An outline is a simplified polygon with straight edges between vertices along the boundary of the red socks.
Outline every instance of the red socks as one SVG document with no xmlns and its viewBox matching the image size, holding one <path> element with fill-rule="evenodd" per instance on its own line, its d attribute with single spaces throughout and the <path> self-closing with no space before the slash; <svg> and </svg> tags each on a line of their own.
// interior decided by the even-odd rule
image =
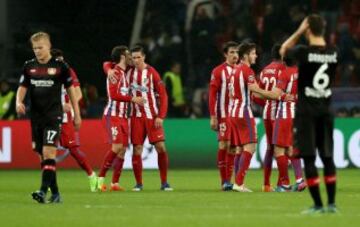
<svg viewBox="0 0 360 227">
<path fill-rule="evenodd" d="M 234 164 L 235 154 L 231 153 L 227 153 L 226 156 L 226 179 L 229 183 L 231 181 L 232 175 L 234 168 Z"/>
<path fill-rule="evenodd" d="M 227 166 L 226 160 L 227 150 L 225 149 L 219 149 L 217 155 L 217 166 L 219 170 L 221 180 L 221 184 L 223 184 L 227 177 L 227 170 L 226 172 Z"/>
<path fill-rule="evenodd" d="M 74 147 L 70 148 L 70 153 L 72 156 L 77 162 L 82 169 L 86 171 L 87 175 L 90 176 L 93 172 L 92 168 L 91 167 L 86 159 L 84 154 L 77 148 L 79 147 Z"/>
<path fill-rule="evenodd" d="M 133 154 L 132 158 L 132 162 L 133 170 L 137 185 L 138 184 L 142 184 L 142 168 L 143 170 L 142 161 L 141 155 L 139 155 Z"/>
<path fill-rule="evenodd" d="M 112 182 L 113 184 L 115 183 L 119 183 L 119 178 L 120 178 L 123 167 L 124 159 L 119 157 L 116 157 L 114 161 L 114 166 L 112 178 Z"/>
<path fill-rule="evenodd" d="M 236 184 L 240 186 L 241 185 L 244 183 L 244 179 L 247 171 L 250 165 L 251 159 L 253 154 L 247 151 L 243 151 L 240 158 L 240 167 L 235 180 Z"/>
<path fill-rule="evenodd" d="M 115 160 L 116 154 L 111 150 L 109 150 L 105 156 L 105 159 L 104 160 L 98 176 L 101 177 L 105 177 L 106 173 L 112 165 L 114 158 Z"/>
<path fill-rule="evenodd" d="M 158 165 L 160 174 L 161 182 L 162 184 L 167 183 L 167 179 L 168 161 L 168 156 L 167 152 L 163 151 L 163 152 L 158 153 Z"/>
<path fill-rule="evenodd" d="M 278 167 L 279 174 L 278 185 L 290 185 L 290 183 L 288 173 L 288 158 L 284 155 L 280 155 L 282 156 L 276 157 L 276 159 Z"/>
</svg>

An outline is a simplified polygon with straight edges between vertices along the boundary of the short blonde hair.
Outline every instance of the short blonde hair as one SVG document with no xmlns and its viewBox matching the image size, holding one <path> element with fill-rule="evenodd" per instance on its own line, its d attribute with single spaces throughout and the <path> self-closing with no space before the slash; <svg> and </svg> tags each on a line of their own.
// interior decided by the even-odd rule
<svg viewBox="0 0 360 227">
<path fill-rule="evenodd" d="M 38 33 L 34 33 L 30 38 L 30 42 L 39 41 L 41 39 L 47 39 L 50 43 L 50 35 L 48 33 L 44 32 L 36 32 Z"/>
</svg>

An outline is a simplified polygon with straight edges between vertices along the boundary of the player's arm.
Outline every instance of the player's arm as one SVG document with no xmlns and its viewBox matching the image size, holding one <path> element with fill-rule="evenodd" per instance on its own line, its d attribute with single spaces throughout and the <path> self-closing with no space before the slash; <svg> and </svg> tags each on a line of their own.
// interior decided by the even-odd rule
<svg viewBox="0 0 360 227">
<path fill-rule="evenodd" d="M 70 85 L 71 86 L 67 87 L 67 92 L 69 96 L 74 112 L 74 121 L 75 129 L 78 130 L 80 129 L 81 124 L 81 120 L 79 104 L 78 99 L 77 99 L 74 86 Z"/>
<path fill-rule="evenodd" d="M 283 43 L 279 51 L 279 52 L 283 59 L 284 58 L 287 51 L 288 50 L 294 47 L 300 38 L 301 36 L 306 30 L 309 26 L 307 19 L 306 17 L 302 22 L 298 29 Z"/>
<path fill-rule="evenodd" d="M 24 99 L 27 92 L 27 87 L 20 85 L 18 88 L 16 96 L 16 113 L 24 115 L 26 113 L 26 109 L 24 103 Z"/>
<path fill-rule="evenodd" d="M 69 96 L 74 112 L 74 125 L 76 130 L 79 130 L 81 125 L 81 120 L 79 104 L 77 97 L 76 99 L 75 89 L 73 85 L 74 81 L 73 80 L 73 76 L 71 73 L 71 71 L 67 63 L 64 62 L 62 66 L 61 80 Z"/>
<path fill-rule="evenodd" d="M 114 78 L 116 75 L 114 68 L 115 64 L 113 62 L 107 61 L 103 63 L 103 70 L 106 76 L 111 79 L 115 79 Z"/>
<path fill-rule="evenodd" d="M 26 62 L 23 68 L 23 73 L 20 78 L 19 85 L 16 96 L 16 112 L 19 114 L 24 114 L 26 113 L 26 109 L 24 104 L 24 100 L 27 92 L 27 90 L 30 85 L 30 78 L 27 74 L 26 69 Z"/>
<path fill-rule="evenodd" d="M 220 88 L 220 84 L 221 84 L 220 78 L 216 75 L 216 71 L 213 71 L 211 75 L 211 78 L 209 88 L 209 103 L 210 123 L 210 128 L 213 130 L 218 130 L 218 122 L 215 109 L 216 109 L 217 94 Z"/>
<path fill-rule="evenodd" d="M 256 104 L 261 106 L 265 106 L 265 101 L 262 96 L 261 98 L 260 95 L 256 93 L 252 93 L 251 97 L 254 103 L 256 103 Z M 261 72 L 259 80 L 258 78 L 257 80 L 257 84 L 258 83 L 260 88 L 263 89 L 264 89 L 264 84 L 262 82 L 262 78 L 263 74 Z"/>
<path fill-rule="evenodd" d="M 166 116 L 168 107 L 168 98 L 165 86 L 158 73 L 154 68 L 153 70 L 153 78 L 155 91 L 159 94 L 159 101 L 160 99 L 159 106 L 159 113 L 155 120 L 155 127 L 158 128 L 162 127 L 163 125 L 163 120 Z"/>
<path fill-rule="evenodd" d="M 139 105 L 143 105 L 144 103 L 144 99 L 141 97 L 133 97 L 129 95 L 125 95 L 121 94 L 121 89 L 120 85 L 121 85 L 118 80 L 119 79 L 112 80 L 108 79 L 110 84 L 109 87 L 109 95 L 112 100 L 123 102 L 131 102 L 135 103 Z M 119 75 L 116 75 L 116 77 L 119 77 Z"/>
</svg>

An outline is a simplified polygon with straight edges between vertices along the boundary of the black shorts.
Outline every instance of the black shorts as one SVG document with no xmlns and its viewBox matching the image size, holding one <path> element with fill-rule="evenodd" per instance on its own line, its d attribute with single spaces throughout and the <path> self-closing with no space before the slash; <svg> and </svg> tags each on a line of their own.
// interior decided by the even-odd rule
<svg viewBox="0 0 360 227">
<path fill-rule="evenodd" d="M 300 113 L 296 113 L 294 128 L 294 147 L 298 148 L 300 157 L 307 157 L 316 156 L 316 151 L 320 152 L 319 153 L 320 157 L 333 157 L 333 140 L 334 118 L 331 112 L 327 112 L 329 113 L 317 114 L 318 115 Z"/>
<path fill-rule="evenodd" d="M 57 118 L 52 118 L 54 119 L 31 119 L 32 135 L 32 145 L 33 149 L 41 155 L 42 155 L 43 146 L 52 146 L 56 147 L 58 144 L 60 134 L 61 120 Z"/>
</svg>

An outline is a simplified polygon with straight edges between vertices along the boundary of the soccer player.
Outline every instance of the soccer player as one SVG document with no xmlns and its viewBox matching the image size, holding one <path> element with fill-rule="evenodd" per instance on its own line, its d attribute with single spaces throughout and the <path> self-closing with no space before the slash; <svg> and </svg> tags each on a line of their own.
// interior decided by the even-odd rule
<svg viewBox="0 0 360 227">
<path fill-rule="evenodd" d="M 60 142 L 61 146 L 69 150 L 71 155 L 76 161 L 83 170 L 87 173 L 89 180 L 90 185 L 90 189 L 93 193 L 96 191 L 97 179 L 96 175 L 92 168 L 85 157 L 85 156 L 79 149 L 80 144 L 79 135 L 75 130 L 73 124 L 73 118 L 74 112 L 67 93 L 64 87 L 62 89 L 62 98 L 63 110 L 64 110 L 62 123 L 61 128 Z M 74 70 L 70 66 L 70 74 L 72 78 L 76 97 L 78 103 L 82 97 L 82 91 L 81 93 L 80 83 L 76 74 Z M 58 49 L 52 49 L 51 52 L 52 57 L 60 61 L 64 61 L 63 51 Z"/>
<path fill-rule="evenodd" d="M 336 212 L 335 200 L 336 186 L 336 170 L 333 158 L 333 139 L 334 119 L 330 110 L 331 90 L 330 85 L 335 76 L 338 62 L 338 51 L 336 47 L 327 44 L 324 37 L 325 27 L 325 21 L 320 15 L 312 14 L 304 19 L 302 23 L 299 27 L 283 44 L 280 50 L 280 55 L 285 56 L 294 57 L 298 62 L 299 69 L 298 86 L 298 99 L 296 107 L 295 122 L 295 146 L 299 149 L 300 155 L 303 159 L 305 164 L 305 173 L 310 193 L 315 205 L 303 213 L 324 213 L 323 203 L 320 194 L 319 185 L 320 181 L 315 164 L 316 154 L 316 148 L 324 165 L 324 178 L 328 199 L 328 205 L 326 210 L 329 212 Z M 295 45 L 303 34 L 307 40 L 309 45 Z"/>
<path fill-rule="evenodd" d="M 231 128 L 231 146 L 239 147 L 241 151 L 240 159 L 239 163 L 240 163 L 238 172 L 236 173 L 235 182 L 233 186 L 233 190 L 241 192 L 253 192 L 244 185 L 244 178 L 249 167 L 252 156 L 256 150 L 257 136 L 255 120 L 251 108 L 250 92 L 252 91 L 250 85 L 256 83 L 255 72 L 249 67 L 256 62 L 257 55 L 256 52 L 256 45 L 252 43 L 247 43 L 245 42 L 239 45 L 239 57 L 241 61 L 239 65 L 235 67 L 234 71 L 230 78 L 229 91 L 231 99 L 231 106 L 229 111 Z"/>
<path fill-rule="evenodd" d="M 270 179 L 272 168 L 272 163 L 274 152 L 274 147 L 272 143 L 273 128 L 273 124 L 275 119 L 276 111 L 278 104 L 277 98 L 276 100 L 267 99 L 264 106 L 263 113 L 263 119 L 265 130 L 266 135 L 267 147 L 265 156 L 263 169 L 264 173 L 264 184 L 262 188 L 263 192 L 268 192 L 273 191 L 270 184 Z M 279 74 L 285 69 L 285 65 L 282 61 L 280 56 L 279 51 L 281 44 L 275 44 L 273 47 L 271 52 L 273 60 L 270 64 L 265 67 L 260 74 L 259 86 L 264 89 L 268 91 L 273 90 L 276 86 Z"/>
<path fill-rule="evenodd" d="M 168 101 L 165 86 L 156 70 L 145 62 L 145 54 L 142 46 L 135 46 L 130 50 L 134 68 L 131 68 L 128 72 L 130 80 L 132 96 L 142 96 L 145 100 L 143 107 L 136 104 L 132 105 L 131 128 L 131 140 L 134 147 L 132 159 L 133 169 L 136 181 L 136 184 L 132 191 L 139 191 L 143 190 L 142 171 L 142 160 L 141 155 L 143 150 L 143 146 L 146 136 L 148 136 L 149 142 L 154 145 L 158 155 L 158 165 L 160 173 L 161 185 L 160 189 L 166 191 L 171 191 L 173 190 L 167 182 L 168 156 L 165 145 L 165 136 L 163 126 L 163 121 L 166 115 Z"/>
<path fill-rule="evenodd" d="M 111 145 L 111 149 L 106 154 L 102 165 L 98 175 L 98 189 L 101 191 L 106 191 L 105 178 L 107 172 L 112 165 L 115 164 L 111 186 L 111 191 L 123 191 L 124 189 L 119 184 L 119 180 L 123 166 L 126 149 L 128 145 L 129 133 L 128 116 L 127 118 L 128 103 L 131 102 L 135 103 L 141 107 L 144 103 L 145 98 L 138 96 L 133 97 L 129 95 L 129 82 L 126 77 L 125 71 L 127 66 L 128 58 L 130 57 L 128 48 L 125 46 L 117 46 L 113 48 L 111 55 L 112 59 L 116 64 L 113 69 L 115 76 L 107 78 L 107 84 L 108 102 L 104 110 L 103 121 L 108 141 Z"/>
<path fill-rule="evenodd" d="M 234 153 L 230 152 L 230 133 L 231 129 L 230 127 L 228 110 L 229 102 L 229 93 L 228 86 L 232 72 L 239 59 L 238 52 L 238 43 L 231 41 L 224 44 L 223 53 L 226 61 L 224 62 L 213 69 L 209 89 L 209 101 L 210 123 L 211 129 L 218 132 L 218 143 L 217 164 L 220 174 L 222 190 L 231 190 L 232 188 L 231 179 L 232 171 L 234 164 Z"/>
<path fill-rule="evenodd" d="M 278 192 L 301 191 L 305 189 L 306 185 L 302 177 L 301 163 L 299 159 L 292 158 L 292 162 L 295 170 L 296 182 L 293 188 L 290 186 L 290 182 L 288 174 L 288 161 L 287 154 L 291 153 L 293 144 L 293 120 L 295 113 L 295 104 L 293 101 L 297 94 L 297 89 L 298 67 L 292 62 L 294 61 L 286 60 L 288 66 L 282 70 L 277 78 L 276 88 L 274 86 L 271 90 L 261 89 L 257 89 L 254 91 L 269 100 L 278 100 L 278 105 L 273 125 L 272 139 L 271 144 L 274 144 L 274 152 L 278 167 L 279 175 L 277 186 L 274 190 Z M 279 48 L 277 48 L 277 53 L 279 53 Z"/>
<path fill-rule="evenodd" d="M 35 58 L 24 63 L 23 74 L 20 79 L 20 84 L 17 91 L 16 104 L 16 110 L 18 114 L 25 114 L 24 98 L 28 90 L 31 103 L 31 122 L 33 141 L 36 150 L 42 158 L 42 181 L 40 190 L 32 193 L 32 198 L 40 203 L 45 203 L 46 196 L 49 186 L 52 194 L 48 202 L 53 203 L 59 203 L 61 199 L 57 183 L 56 170 L 56 164 L 55 160 L 57 143 L 59 136 L 63 112 L 62 107 L 61 96 L 62 84 L 66 88 L 74 110 L 74 125 L 76 130 L 79 130 L 81 123 L 79 108 L 71 78 L 69 66 L 67 64 L 52 57 L 50 52 L 51 48 L 50 36 L 44 32 L 39 32 L 32 35 L 30 39 Z"/>
</svg>

